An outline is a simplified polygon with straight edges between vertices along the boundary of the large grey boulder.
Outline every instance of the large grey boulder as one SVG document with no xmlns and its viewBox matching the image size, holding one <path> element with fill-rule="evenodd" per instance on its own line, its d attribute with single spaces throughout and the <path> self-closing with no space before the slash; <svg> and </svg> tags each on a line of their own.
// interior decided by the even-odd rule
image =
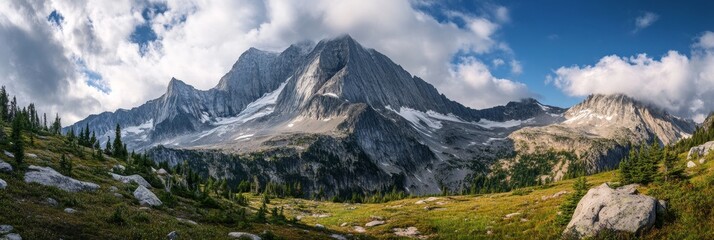
<svg viewBox="0 0 714 240">
<path fill-rule="evenodd" d="M 229 237 L 234 238 L 245 238 L 253 240 L 260 240 L 262 239 L 258 236 L 254 234 L 242 232 L 230 232 L 228 235 Z"/>
<path fill-rule="evenodd" d="M 2 179 L 0 179 L 0 189 L 5 189 L 7 187 L 7 183 Z"/>
<path fill-rule="evenodd" d="M 135 198 L 139 201 L 141 205 L 158 206 L 162 205 L 162 203 L 155 194 L 142 185 L 140 185 L 134 192 L 133 194 Z"/>
<path fill-rule="evenodd" d="M 19 234 L 15 233 L 10 233 L 2 237 L 0 237 L 0 240 L 22 240 L 22 238 Z"/>
<path fill-rule="evenodd" d="M 657 199 L 647 196 L 638 194 L 635 184 L 624 186 L 613 190 L 606 182 L 596 188 L 590 189 L 586 195 L 581 199 L 577 206 L 570 222 L 565 229 L 564 234 L 579 237 L 591 237 L 603 230 L 625 231 L 633 233 L 648 229 L 654 225 L 657 212 L 660 204 Z"/>
<path fill-rule="evenodd" d="M 94 183 L 80 181 L 63 175 L 59 173 L 53 169 L 49 167 L 42 167 L 31 165 L 25 175 L 23 180 L 27 183 L 37 183 L 42 185 L 56 187 L 62 190 L 69 192 L 89 191 L 93 191 L 97 190 L 100 186 Z"/>
<path fill-rule="evenodd" d="M 6 234 L 12 232 L 14 228 L 10 225 L 0 225 L 0 234 Z"/>
<path fill-rule="evenodd" d="M 710 141 L 705 143 L 691 148 L 687 156 L 687 159 L 692 159 L 695 155 L 700 157 L 704 156 L 710 151 L 714 149 L 714 141 Z"/>
<path fill-rule="evenodd" d="M 13 171 L 13 170 L 12 166 L 8 163 L 1 160 L 0 161 L 0 172 L 9 172 Z"/>
<path fill-rule="evenodd" d="M 151 186 L 144 178 L 139 175 L 134 174 L 129 176 L 124 176 L 112 173 L 108 173 L 112 176 L 113 179 L 121 182 L 127 184 L 132 183 L 132 182 L 145 187 L 147 188 L 151 188 Z"/>
</svg>

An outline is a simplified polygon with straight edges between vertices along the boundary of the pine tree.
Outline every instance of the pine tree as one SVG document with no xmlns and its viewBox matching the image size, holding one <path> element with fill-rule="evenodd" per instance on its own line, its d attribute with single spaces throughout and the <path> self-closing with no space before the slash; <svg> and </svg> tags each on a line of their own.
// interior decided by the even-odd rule
<svg viewBox="0 0 714 240">
<path fill-rule="evenodd" d="M 96 137 L 95 132 L 92 132 L 91 138 L 90 138 L 88 146 L 89 147 L 99 148 L 98 146 L 98 142 Z"/>
<path fill-rule="evenodd" d="M 13 95 L 13 98 L 11 102 L 10 101 L 9 114 L 9 119 L 14 119 L 16 116 L 18 112 L 17 102 L 15 97 Z"/>
<path fill-rule="evenodd" d="M 113 156 L 119 158 L 123 158 L 124 145 L 123 144 L 121 138 L 121 128 L 119 124 L 117 124 L 116 127 L 115 134 L 115 138 L 113 144 Z"/>
<path fill-rule="evenodd" d="M 61 119 L 57 113 L 56 116 L 56 117 L 52 125 L 52 130 L 51 128 L 53 134 L 58 135 L 61 133 L 61 127 L 62 129 L 61 123 Z"/>
<path fill-rule="evenodd" d="M 72 175 L 72 169 L 73 167 L 72 160 L 67 158 L 66 157 L 63 153 L 61 156 L 60 163 L 59 161 L 61 171 L 66 175 L 71 177 Z"/>
<path fill-rule="evenodd" d="M 255 220 L 255 222 L 261 223 L 265 223 L 266 221 L 267 206 L 266 202 L 263 202 L 261 207 L 260 207 L 256 213 Z"/>
<path fill-rule="evenodd" d="M 0 87 L 0 118 L 4 121 L 8 121 L 10 120 L 9 115 L 9 105 L 8 107 L 9 101 L 8 94 L 7 94 L 5 86 Z"/>
<path fill-rule="evenodd" d="M 108 135 L 107 137 L 107 140 L 105 148 L 105 154 L 111 156 L 113 153 L 113 151 L 111 143 L 111 139 Z"/>
<path fill-rule="evenodd" d="M 13 143 L 12 150 L 18 168 L 22 167 L 24 159 L 24 144 L 22 140 L 22 122 L 21 118 L 14 118 L 12 125 L 12 130 L 11 139 Z"/>
</svg>

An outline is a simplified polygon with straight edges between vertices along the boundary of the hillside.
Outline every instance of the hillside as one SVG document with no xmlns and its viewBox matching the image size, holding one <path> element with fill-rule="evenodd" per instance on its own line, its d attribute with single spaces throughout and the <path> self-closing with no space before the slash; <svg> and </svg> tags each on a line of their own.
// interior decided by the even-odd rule
<svg viewBox="0 0 714 240">
<path fill-rule="evenodd" d="M 25 183 L 17 170 L 11 173 L 0 173 L 0 178 L 6 181 L 8 186 L 0 191 L 0 225 L 7 224 L 25 239 L 73 239 L 90 238 L 113 239 L 165 239 L 170 232 L 176 231 L 182 239 L 225 239 L 229 232 L 247 232 L 259 234 L 269 230 L 280 239 L 332 239 L 331 235 L 348 239 L 394 239 L 398 231 L 402 236 L 430 239 L 522 239 L 527 238 L 548 239 L 559 238 L 564 227 L 554 223 L 560 206 L 572 191 L 573 180 L 565 180 L 541 186 L 517 189 L 509 193 L 456 196 L 415 197 L 381 203 L 338 203 L 292 198 L 271 198 L 267 209 L 283 207 L 286 219 L 300 219 L 293 223 L 269 220 L 269 225 L 251 220 L 261 205 L 263 196 L 243 193 L 249 200 L 245 217 L 230 218 L 226 213 L 235 213 L 245 207 L 218 194 L 208 194 L 220 204 L 220 209 L 190 198 L 178 197 L 175 205 L 150 208 L 143 207 L 131 196 L 136 184 L 125 184 L 112 180 L 107 173 L 116 164 L 128 165 L 125 161 L 107 157 L 105 161 L 92 160 L 92 151 L 82 147 L 84 157 L 79 157 L 69 148 L 65 137 L 40 135 L 30 139 L 25 135 L 27 164 L 60 169 L 59 159 L 63 153 L 73 161 L 72 176 L 79 180 L 97 183 L 101 187 L 95 192 L 64 192 L 56 188 Z M 682 180 L 652 183 L 639 188 L 641 192 L 669 201 L 670 212 L 654 229 L 642 235 L 642 239 L 683 238 L 702 239 L 711 235 L 714 228 L 714 213 L 708 211 L 714 200 L 710 197 L 714 192 L 714 155 L 709 154 L 699 166 L 684 170 Z M 609 171 L 587 177 L 588 185 L 595 186 L 605 182 L 618 182 L 618 171 Z M 684 169 L 686 154 L 681 153 L 676 164 Z M 382 225 L 364 227 L 370 221 L 385 221 Z M 116 197 L 109 189 L 115 185 L 121 197 Z M 57 199 L 57 206 L 48 205 L 47 198 Z M 13 164 L 13 159 L 3 154 L 0 159 Z M 176 218 L 194 220 L 198 225 L 182 222 Z M 155 187 L 152 191 L 162 197 L 164 190 Z M 74 208 L 76 213 L 66 213 L 63 208 Z M 5 151 L 10 146 L 5 142 L 0 148 Z M 624 239 L 633 235 L 619 234 Z M 271 239 L 265 233 L 263 239 Z"/>
</svg>

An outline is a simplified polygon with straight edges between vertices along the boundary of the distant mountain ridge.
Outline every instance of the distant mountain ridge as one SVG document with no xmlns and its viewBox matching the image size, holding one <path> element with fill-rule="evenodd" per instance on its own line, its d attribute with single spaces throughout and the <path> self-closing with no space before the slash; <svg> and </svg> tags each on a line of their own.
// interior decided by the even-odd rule
<svg viewBox="0 0 714 240">
<path fill-rule="evenodd" d="M 582 102 L 570 108 L 563 116 L 567 119 L 561 123 L 540 127 L 529 127 L 516 131 L 509 136 L 516 144 L 516 151 L 529 153 L 547 150 L 564 151 L 572 151 L 584 162 L 589 172 L 595 172 L 616 167 L 620 159 L 626 155 L 630 145 L 635 145 L 643 143 L 650 143 L 656 140 L 663 145 L 672 144 L 683 138 L 690 137 L 695 129 L 695 123 L 690 120 L 684 120 L 674 116 L 654 106 L 641 102 L 622 94 L 608 95 L 595 94 L 589 96 Z M 554 170 L 562 173 L 563 169 Z"/>
<path fill-rule="evenodd" d="M 542 127 L 572 119 L 575 111 L 541 104 L 536 99 L 526 99 L 487 109 L 475 110 L 450 100 L 425 81 L 411 74 L 379 52 L 365 48 L 346 35 L 314 44 L 305 42 L 292 45 L 280 53 L 266 52 L 252 48 L 245 52 L 214 88 L 204 91 L 198 90 L 176 79 L 172 79 L 164 95 L 136 108 L 91 116 L 67 128 L 82 127 L 86 124 L 101 135 L 102 142 L 112 135 L 115 124 L 123 125 L 122 136 L 129 148 L 147 152 L 157 161 L 168 161 L 172 165 L 187 161 L 203 174 L 236 182 L 257 177 L 263 182 L 300 182 L 311 193 L 321 192 L 327 195 L 344 195 L 354 191 L 366 193 L 395 188 L 413 194 L 431 194 L 467 188 L 473 175 L 487 173 L 488 167 L 499 159 L 513 155 L 518 141 L 507 137 L 515 131 L 527 127 Z M 672 117 L 662 121 L 678 121 Z M 683 136 L 674 134 L 670 140 Z M 666 132 L 669 128 L 657 129 Z"/>
</svg>

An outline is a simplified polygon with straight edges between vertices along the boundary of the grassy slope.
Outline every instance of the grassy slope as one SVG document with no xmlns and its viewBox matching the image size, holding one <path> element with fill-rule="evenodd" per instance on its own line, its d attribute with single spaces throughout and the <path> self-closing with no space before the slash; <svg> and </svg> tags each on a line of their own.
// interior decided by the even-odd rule
<svg viewBox="0 0 714 240">
<path fill-rule="evenodd" d="M 49 136 L 44 139 L 34 138 L 35 145 L 30 147 L 29 138 L 25 138 L 26 142 L 26 153 L 37 154 L 38 158 L 26 157 L 26 162 L 31 165 L 48 166 L 59 170 L 59 159 L 63 152 L 74 161 L 73 178 L 98 184 L 102 187 L 96 192 L 68 193 L 52 187 L 24 183 L 22 173 L 0 173 L 0 178 L 8 182 L 8 187 L 0 192 L 0 224 L 12 225 L 24 239 L 165 239 L 169 232 L 176 231 L 185 239 L 226 239 L 229 232 L 238 231 L 257 233 L 269 230 L 279 236 L 289 236 L 308 239 L 329 239 L 329 232 L 297 224 L 291 226 L 283 225 L 252 224 L 243 227 L 227 225 L 201 223 L 206 214 L 199 214 L 218 210 L 197 209 L 193 200 L 179 198 L 179 205 L 172 209 L 165 207 L 142 210 L 132 194 L 135 187 L 113 181 L 107 173 L 112 166 L 121 162 L 111 158 L 103 162 L 91 160 L 91 152 L 86 148 L 85 159 L 70 155 L 64 148 L 65 144 L 61 138 Z M 118 208 L 123 210 L 122 214 L 127 222 L 121 225 L 106 221 Z M 117 198 L 109 190 L 110 186 L 117 186 L 124 198 Z M 180 223 L 176 217 L 198 221 L 198 226 Z M 45 200 L 50 197 L 56 199 L 60 204 L 56 207 L 49 206 Z M 0 160 L 14 164 L 14 160 L 0 153 Z M 66 207 L 77 209 L 78 213 L 70 214 L 63 212 Z M 232 207 L 240 207 L 224 200 L 223 204 Z M 0 151 L 9 149 L 9 145 L 0 145 Z M 162 190 L 152 189 L 155 193 Z"/>
<path fill-rule="evenodd" d="M 170 231 L 177 231 L 184 237 L 188 236 L 192 239 L 225 239 L 228 232 L 237 231 L 259 233 L 267 229 L 287 239 L 327 239 L 332 232 L 352 233 L 352 226 L 362 226 L 374 216 L 380 216 L 386 219 L 387 224 L 367 229 L 367 235 L 357 235 L 362 239 L 376 238 L 383 239 L 395 238 L 391 228 L 417 227 L 422 235 L 435 239 L 554 239 L 559 237 L 564 227 L 553 224 L 559 207 L 567 196 L 542 200 L 542 196 L 549 196 L 564 190 L 571 192 L 572 180 L 560 181 L 546 187 L 527 188 L 525 196 L 511 193 L 491 194 L 475 196 L 452 196 L 421 204 L 415 202 L 427 197 L 406 199 L 382 204 L 350 204 L 323 202 L 299 199 L 273 199 L 269 207 L 284 206 L 288 218 L 301 216 L 300 224 L 288 225 L 253 224 L 246 227 L 202 223 L 203 210 L 194 207 L 195 203 L 190 200 L 180 198 L 180 205 L 172 209 L 162 207 L 143 211 L 131 195 L 133 188 L 114 181 L 105 172 L 120 161 L 112 159 L 102 162 L 87 160 L 92 155 L 87 151 L 85 160 L 72 156 L 75 165 L 74 178 L 101 184 L 101 189 L 94 193 L 68 193 L 49 187 L 23 183 L 21 175 L 0 173 L 0 178 L 8 181 L 8 188 L 0 191 L 0 224 L 10 224 L 26 239 L 163 239 Z M 641 188 L 642 192 L 669 200 L 674 213 L 669 215 L 664 225 L 646 233 L 642 238 L 649 239 L 673 238 L 680 239 L 702 239 L 713 235 L 714 224 L 711 207 L 714 203 L 714 189 L 711 184 L 714 174 L 714 159 L 711 155 L 704 165 L 685 171 L 691 177 L 689 183 L 653 184 Z M 55 136 L 45 139 L 35 139 L 35 146 L 28 146 L 26 152 L 37 154 L 38 158 L 26 158 L 29 164 L 48 166 L 58 169 L 58 159 L 65 150 L 63 140 Z M 588 183 L 592 186 L 617 180 L 616 171 L 611 171 L 589 176 Z M 125 225 L 116 225 L 106 221 L 118 207 L 124 209 Z M 187 218 L 199 222 L 198 226 L 180 224 L 175 217 Z M 111 186 L 118 186 L 124 198 L 116 198 L 107 190 Z M 60 201 L 60 206 L 54 208 L 44 203 L 49 196 Z M 260 196 L 251 196 L 251 207 L 254 211 L 260 205 Z M 67 214 L 62 210 L 66 207 L 71 207 L 80 211 L 74 214 Z M 522 213 L 509 219 L 504 218 L 509 213 Z M 316 224 L 323 224 L 328 230 L 313 228 Z M 2 154 L 0 158 L 7 162 L 14 161 Z M 329 214 L 321 218 L 312 214 Z M 427 211 L 426 206 L 436 207 Z M 9 147 L 0 145 L 1 150 Z M 349 223 L 341 228 L 341 223 Z M 232 207 L 239 207 L 225 202 Z"/>
</svg>

